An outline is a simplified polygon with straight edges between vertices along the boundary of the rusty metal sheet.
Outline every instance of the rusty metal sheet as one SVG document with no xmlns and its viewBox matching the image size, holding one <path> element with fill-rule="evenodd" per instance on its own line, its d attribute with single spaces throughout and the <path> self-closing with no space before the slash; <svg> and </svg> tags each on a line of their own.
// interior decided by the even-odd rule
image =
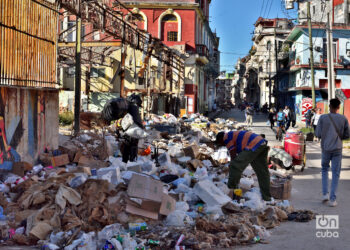
<svg viewBox="0 0 350 250">
<path fill-rule="evenodd" d="M 57 71 L 56 67 L 57 55 L 57 17 L 58 13 L 55 6 L 46 1 L 40 0 L 0 0 L 0 86 L 11 86 L 37 88 L 57 88 Z"/>
</svg>

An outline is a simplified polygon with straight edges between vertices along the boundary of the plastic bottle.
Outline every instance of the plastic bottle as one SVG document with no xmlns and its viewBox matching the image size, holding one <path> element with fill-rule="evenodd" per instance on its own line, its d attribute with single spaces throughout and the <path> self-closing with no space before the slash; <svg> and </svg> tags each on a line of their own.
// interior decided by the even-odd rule
<svg viewBox="0 0 350 250">
<path fill-rule="evenodd" d="M 129 230 L 132 231 L 143 231 L 148 229 L 147 223 L 145 222 L 141 222 L 143 223 L 131 223 L 127 224 L 129 225 Z"/>
</svg>

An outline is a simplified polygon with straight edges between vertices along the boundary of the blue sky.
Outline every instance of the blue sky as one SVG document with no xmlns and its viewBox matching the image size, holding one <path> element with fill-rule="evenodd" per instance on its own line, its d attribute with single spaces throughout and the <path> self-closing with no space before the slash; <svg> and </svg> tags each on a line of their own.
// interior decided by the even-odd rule
<svg viewBox="0 0 350 250">
<path fill-rule="evenodd" d="M 221 70 L 232 71 L 234 70 L 234 66 L 239 57 L 244 57 L 250 50 L 252 43 L 251 39 L 254 28 L 254 24 L 260 15 L 265 18 L 273 18 L 277 17 L 282 18 L 295 15 L 295 11 L 282 11 L 282 7 L 281 0 L 212 0 L 210 8 L 210 25 L 213 31 L 216 31 L 218 36 L 220 37 L 220 45 L 219 50 L 222 52 L 221 57 Z"/>
</svg>

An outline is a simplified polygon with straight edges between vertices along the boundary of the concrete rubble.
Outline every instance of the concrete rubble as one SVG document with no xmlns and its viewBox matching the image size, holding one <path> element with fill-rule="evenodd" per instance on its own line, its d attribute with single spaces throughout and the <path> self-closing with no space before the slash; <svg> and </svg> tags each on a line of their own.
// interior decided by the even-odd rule
<svg viewBox="0 0 350 250">
<path fill-rule="evenodd" d="M 0 216 L 1 245 L 36 245 L 46 249 L 191 249 L 227 248 L 244 244 L 268 243 L 269 229 L 274 228 L 284 221 L 307 221 L 313 219 L 314 215 L 311 211 L 295 211 L 287 199 L 268 202 L 262 200 L 254 171 L 249 167 L 244 171 L 240 184 L 242 192 L 240 200 L 232 200 L 233 191 L 227 188 L 228 173 L 230 158 L 226 148 L 215 149 L 213 141 L 217 132 L 224 130 L 241 129 L 234 120 L 217 119 L 214 121 L 198 114 L 179 119 L 169 115 L 162 116 L 152 115 L 146 126 L 147 137 L 139 141 L 140 154 L 136 162 L 123 163 L 119 152 L 120 142 L 114 135 L 113 126 L 106 129 L 91 129 L 67 141 L 56 150 L 46 152 L 40 155 L 38 163 L 34 166 L 24 162 L 15 164 L 13 170 L 1 172 L 0 197 L 0 205 L 3 210 Z M 271 170 L 271 182 L 283 183 L 289 179 L 282 171 Z M 151 154 L 143 154 L 142 149 L 151 146 Z M 279 185 L 274 192 L 280 192 Z M 286 196 L 285 189 L 281 191 Z"/>
</svg>

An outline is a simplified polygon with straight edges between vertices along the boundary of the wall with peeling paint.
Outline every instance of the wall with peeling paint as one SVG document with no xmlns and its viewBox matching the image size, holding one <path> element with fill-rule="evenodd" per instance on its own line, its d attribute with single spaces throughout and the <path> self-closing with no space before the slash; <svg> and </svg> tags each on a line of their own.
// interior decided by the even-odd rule
<svg viewBox="0 0 350 250">
<path fill-rule="evenodd" d="M 58 134 L 59 128 L 58 115 L 58 90 L 49 90 L 51 91 L 28 89 L 12 88 L 2 87 L 0 101 L 0 116 L 5 120 L 3 122 L 5 133 L 1 133 L 0 148 L 3 157 L 7 152 L 3 145 L 8 145 L 13 149 L 21 156 L 21 160 L 34 163 L 38 156 L 47 149 L 58 149 Z"/>
</svg>

